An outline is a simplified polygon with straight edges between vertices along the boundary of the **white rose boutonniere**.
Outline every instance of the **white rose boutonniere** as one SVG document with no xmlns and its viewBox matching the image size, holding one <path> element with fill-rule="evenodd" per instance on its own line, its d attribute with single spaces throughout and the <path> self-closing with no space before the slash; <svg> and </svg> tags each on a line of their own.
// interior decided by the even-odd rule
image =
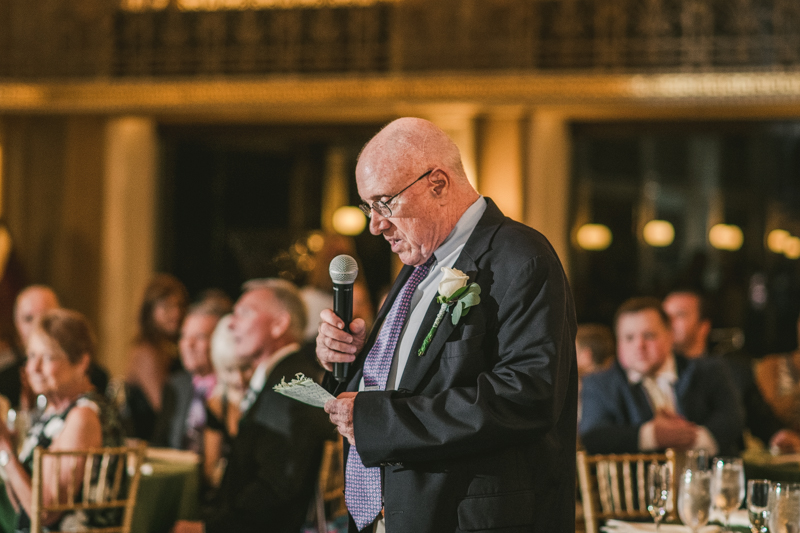
<svg viewBox="0 0 800 533">
<path fill-rule="evenodd" d="M 467 284 L 469 277 L 458 269 L 442 267 L 443 277 L 438 286 L 438 295 L 436 300 L 441 306 L 434 323 L 418 352 L 418 356 L 424 355 L 448 308 L 452 308 L 451 315 L 452 324 L 457 325 L 462 316 L 466 315 L 471 307 L 480 303 L 480 296 L 481 289 L 477 283 Z"/>
</svg>

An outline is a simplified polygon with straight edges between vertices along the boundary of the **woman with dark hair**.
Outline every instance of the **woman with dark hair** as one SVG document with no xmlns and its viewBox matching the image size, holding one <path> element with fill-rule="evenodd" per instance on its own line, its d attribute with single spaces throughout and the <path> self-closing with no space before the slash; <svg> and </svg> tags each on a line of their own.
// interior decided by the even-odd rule
<svg viewBox="0 0 800 533">
<path fill-rule="evenodd" d="M 188 298 L 187 292 L 183 284 L 176 277 L 166 274 L 157 274 L 146 287 L 139 313 L 139 330 L 133 344 L 129 358 L 129 367 L 126 379 L 126 396 L 127 414 L 131 421 L 134 437 L 151 440 L 157 414 L 161 410 L 162 392 L 171 371 L 179 368 L 177 341 Z"/>
<path fill-rule="evenodd" d="M 115 409 L 95 390 L 88 377 L 88 370 L 94 354 L 94 340 L 87 320 L 78 312 L 62 309 L 47 311 L 29 337 L 25 370 L 33 392 L 47 397 L 47 407 L 42 416 L 28 431 L 18 458 L 15 455 L 14 439 L 4 424 L 0 424 L 0 464 L 4 465 L 8 478 L 5 485 L 10 498 L 18 508 L 17 531 L 27 531 L 30 526 L 29 516 L 32 508 L 32 496 L 31 477 L 34 447 L 39 446 L 53 450 L 71 450 L 105 446 L 122 446 L 124 441 L 122 430 Z M 53 530 L 80 530 L 88 525 L 105 527 L 118 525 L 121 515 L 116 509 L 112 512 L 90 511 L 72 514 L 51 513 L 43 517 L 43 523 Z M 83 476 L 70 476 L 69 468 L 56 470 L 56 460 L 43 462 L 43 479 L 52 480 L 56 472 L 60 471 L 58 484 L 47 483 L 43 484 L 43 499 L 46 504 L 54 502 L 58 495 L 68 493 L 70 483 L 75 494 L 79 494 Z M 99 470 L 92 480 L 93 486 L 98 480 Z M 77 471 L 81 471 L 84 465 L 78 465 Z"/>
</svg>

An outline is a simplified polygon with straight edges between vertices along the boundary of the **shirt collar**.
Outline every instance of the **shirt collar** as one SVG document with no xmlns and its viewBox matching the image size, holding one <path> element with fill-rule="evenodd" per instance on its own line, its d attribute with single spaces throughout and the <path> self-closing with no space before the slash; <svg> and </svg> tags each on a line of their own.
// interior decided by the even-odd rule
<svg viewBox="0 0 800 533">
<path fill-rule="evenodd" d="M 276 351 L 268 358 L 262 360 L 256 368 L 250 381 L 249 388 L 258 394 L 262 391 L 271 372 L 277 364 L 291 354 L 300 349 L 299 343 L 290 343 Z"/>
<path fill-rule="evenodd" d="M 464 246 L 484 213 L 487 206 L 484 196 L 480 196 L 462 215 L 449 235 L 434 253 L 438 264 L 458 249 Z"/>
<path fill-rule="evenodd" d="M 675 359 L 673 354 L 670 354 L 658 372 L 651 377 L 658 381 L 665 381 L 673 385 L 678 379 L 676 368 Z M 626 376 L 630 384 L 639 384 L 645 376 L 642 374 L 634 370 L 626 370 Z"/>
</svg>

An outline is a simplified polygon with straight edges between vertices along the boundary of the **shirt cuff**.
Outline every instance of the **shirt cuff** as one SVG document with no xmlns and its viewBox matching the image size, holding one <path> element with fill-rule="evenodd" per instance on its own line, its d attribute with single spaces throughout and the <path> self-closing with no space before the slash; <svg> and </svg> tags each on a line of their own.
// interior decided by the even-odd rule
<svg viewBox="0 0 800 533">
<path fill-rule="evenodd" d="M 699 426 L 697 435 L 694 444 L 694 449 L 705 449 L 711 458 L 719 452 L 718 444 L 709 430 L 703 426 Z"/>
<path fill-rule="evenodd" d="M 640 426 L 638 437 L 638 447 L 640 451 L 651 451 L 659 449 L 655 434 L 655 423 L 651 420 Z"/>
</svg>

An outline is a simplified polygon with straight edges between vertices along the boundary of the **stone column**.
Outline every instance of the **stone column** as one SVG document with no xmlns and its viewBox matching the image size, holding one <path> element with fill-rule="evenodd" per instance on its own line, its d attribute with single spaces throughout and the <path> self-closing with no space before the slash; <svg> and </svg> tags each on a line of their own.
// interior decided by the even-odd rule
<svg viewBox="0 0 800 533">
<path fill-rule="evenodd" d="M 493 113 L 483 121 L 480 138 L 480 156 L 479 160 L 480 190 L 481 194 L 492 198 L 501 210 L 512 219 L 523 221 L 523 178 L 522 127 L 520 122 L 521 110 L 517 108 L 510 108 L 491 112 Z"/>
</svg>

